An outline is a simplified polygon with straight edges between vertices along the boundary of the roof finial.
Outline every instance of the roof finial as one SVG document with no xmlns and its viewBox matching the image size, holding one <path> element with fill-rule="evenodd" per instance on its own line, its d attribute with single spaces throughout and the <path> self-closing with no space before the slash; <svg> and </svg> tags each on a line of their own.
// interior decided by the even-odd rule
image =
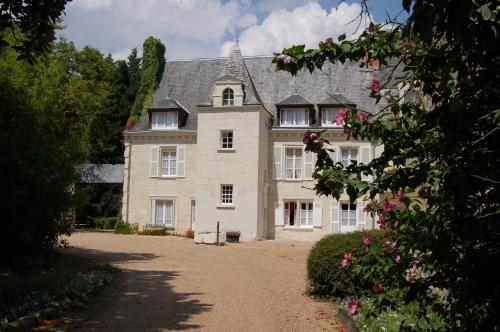
<svg viewBox="0 0 500 332">
<path fill-rule="evenodd" d="M 239 37 L 238 33 L 236 33 L 236 37 L 235 40 L 236 44 L 239 44 Z"/>
</svg>

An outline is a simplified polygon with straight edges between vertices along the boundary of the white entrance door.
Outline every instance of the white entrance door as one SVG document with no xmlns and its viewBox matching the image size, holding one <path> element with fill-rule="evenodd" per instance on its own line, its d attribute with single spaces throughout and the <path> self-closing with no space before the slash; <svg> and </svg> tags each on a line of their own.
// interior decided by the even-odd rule
<svg viewBox="0 0 500 332">
<path fill-rule="evenodd" d="M 340 232 L 343 233 L 355 231 L 357 229 L 356 220 L 356 204 L 344 203 L 341 204 Z"/>
</svg>

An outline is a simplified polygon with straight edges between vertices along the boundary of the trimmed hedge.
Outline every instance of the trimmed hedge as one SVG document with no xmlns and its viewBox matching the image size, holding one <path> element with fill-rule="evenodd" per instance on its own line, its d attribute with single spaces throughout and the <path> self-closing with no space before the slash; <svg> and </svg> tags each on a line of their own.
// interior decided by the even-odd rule
<svg viewBox="0 0 500 332">
<path fill-rule="evenodd" d="M 341 268 L 341 262 L 345 252 L 351 252 L 356 263 L 367 265 L 375 264 L 382 251 L 382 232 L 377 230 L 361 231 L 344 234 L 338 234 L 326 236 L 316 243 L 310 252 L 307 266 L 310 285 L 310 294 L 322 297 L 335 297 L 344 298 L 351 295 L 363 293 L 370 289 L 376 281 L 368 280 L 365 276 L 355 273 L 349 268 Z M 372 238 L 372 243 L 368 252 L 362 241 L 363 234 L 369 234 Z"/>
<path fill-rule="evenodd" d="M 98 217 L 92 218 L 91 223 L 95 228 L 100 229 L 114 229 L 116 224 L 121 220 L 121 217 L 116 216 L 114 217 Z"/>
</svg>

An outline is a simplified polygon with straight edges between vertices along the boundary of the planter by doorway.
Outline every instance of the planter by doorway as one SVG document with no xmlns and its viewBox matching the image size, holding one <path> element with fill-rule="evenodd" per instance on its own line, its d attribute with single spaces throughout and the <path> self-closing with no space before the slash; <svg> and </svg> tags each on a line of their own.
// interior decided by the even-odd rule
<svg viewBox="0 0 500 332">
<path fill-rule="evenodd" d="M 239 242 L 240 234 L 240 232 L 238 231 L 230 231 L 226 232 L 226 241 L 229 242 Z"/>
</svg>

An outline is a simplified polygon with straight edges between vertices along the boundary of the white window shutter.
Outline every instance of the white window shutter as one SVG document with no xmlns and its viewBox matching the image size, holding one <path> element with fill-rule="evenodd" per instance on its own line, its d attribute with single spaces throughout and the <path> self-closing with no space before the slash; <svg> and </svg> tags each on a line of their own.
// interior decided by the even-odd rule
<svg viewBox="0 0 500 332">
<path fill-rule="evenodd" d="M 322 203 L 318 202 L 314 202 L 313 205 L 313 226 L 316 227 L 322 227 L 322 217 L 323 219 L 322 210 Z"/>
<path fill-rule="evenodd" d="M 283 202 L 279 201 L 276 201 L 275 204 L 275 226 L 283 226 L 284 224 L 284 217 Z"/>
<path fill-rule="evenodd" d="M 365 164 L 365 165 L 369 163 L 371 160 L 370 154 L 371 152 L 371 148 L 369 147 L 362 147 L 360 148 L 360 152 L 358 155 L 358 163 Z M 361 177 L 362 180 L 367 181 L 371 181 L 371 176 L 362 174 Z"/>
<path fill-rule="evenodd" d="M 304 179 L 307 180 L 311 180 L 313 179 L 312 175 L 314 168 L 314 160 L 315 154 L 311 152 L 302 151 L 304 152 Z"/>
<path fill-rule="evenodd" d="M 154 225 L 155 223 L 156 204 L 156 200 L 152 199 L 151 202 L 151 224 Z"/>
<path fill-rule="evenodd" d="M 340 229 L 339 212 L 339 202 L 335 199 L 334 198 L 332 202 L 331 219 L 331 232 L 332 234 L 336 234 L 340 233 Z"/>
<path fill-rule="evenodd" d="M 366 212 L 363 211 L 365 207 L 365 202 L 361 201 L 357 201 L 357 206 L 356 204 L 357 210 L 357 229 L 360 230 L 364 230 L 366 227 Z"/>
<path fill-rule="evenodd" d="M 185 177 L 185 163 L 186 147 L 184 146 L 177 146 L 177 157 L 176 155 L 177 163 L 177 176 L 180 177 Z"/>
<path fill-rule="evenodd" d="M 274 179 L 278 179 L 276 180 L 282 179 L 282 174 L 283 170 L 282 161 L 283 156 L 282 147 L 274 147 L 273 159 L 274 161 Z"/>
<path fill-rule="evenodd" d="M 157 147 L 151 147 L 150 152 L 150 177 L 158 177 L 159 165 L 158 166 L 159 152 L 159 148 Z"/>
</svg>

